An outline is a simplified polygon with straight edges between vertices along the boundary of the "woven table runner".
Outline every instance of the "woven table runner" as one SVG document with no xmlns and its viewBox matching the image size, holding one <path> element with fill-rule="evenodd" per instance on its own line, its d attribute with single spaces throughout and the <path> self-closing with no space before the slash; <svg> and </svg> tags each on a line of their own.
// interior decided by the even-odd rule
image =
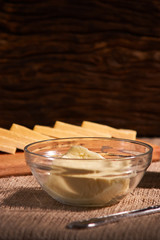
<svg viewBox="0 0 160 240">
<path fill-rule="evenodd" d="M 6 240 L 16 239 L 14 240 L 25 239 L 48 240 L 52 239 L 57 240 L 63 239 L 68 240 L 76 239 L 77 240 L 104 240 L 102 239 L 127 240 L 131 239 L 138 240 L 142 239 L 147 240 L 160 239 L 160 213 L 141 217 L 136 217 L 105 225 L 96 228 L 81 230 L 71 230 L 66 228 L 66 224 L 72 221 L 81 220 L 101 216 L 118 212 L 142 208 L 154 205 L 160 204 L 160 162 L 153 162 L 148 169 L 145 175 L 137 188 L 119 203 L 111 207 L 97 208 L 81 208 L 64 205 L 54 200 L 42 190 L 32 175 L 30 176 L 24 176 L 0 178 L 0 239 Z"/>
</svg>

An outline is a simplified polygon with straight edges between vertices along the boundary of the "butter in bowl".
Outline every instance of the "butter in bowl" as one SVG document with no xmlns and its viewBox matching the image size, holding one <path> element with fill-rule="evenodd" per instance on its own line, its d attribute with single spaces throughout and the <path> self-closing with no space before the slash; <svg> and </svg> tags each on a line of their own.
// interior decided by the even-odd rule
<svg viewBox="0 0 160 240">
<path fill-rule="evenodd" d="M 52 197 L 61 203 L 75 206 L 92 207 L 98 207 L 109 206 L 117 203 L 135 188 L 141 180 L 151 162 L 152 156 L 152 148 L 150 145 L 137 141 L 117 138 L 89 137 L 77 137 L 73 138 L 63 138 L 47 140 L 33 143 L 26 146 L 24 150 L 26 161 L 30 168 L 34 176 L 44 190 Z"/>
</svg>

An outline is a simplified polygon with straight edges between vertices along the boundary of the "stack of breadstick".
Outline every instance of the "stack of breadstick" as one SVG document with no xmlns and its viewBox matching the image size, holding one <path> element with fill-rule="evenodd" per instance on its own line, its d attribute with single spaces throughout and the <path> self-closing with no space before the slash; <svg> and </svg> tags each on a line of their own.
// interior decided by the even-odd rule
<svg viewBox="0 0 160 240">
<path fill-rule="evenodd" d="M 81 137 L 97 137 L 120 138 L 133 140 L 137 140 L 136 136 L 137 132 L 134 130 L 123 129 L 119 129 L 97 123 L 92 122 L 88 121 L 83 121 L 80 127 L 79 126 L 59 121 L 56 121 L 53 127 L 37 125 L 36 124 L 32 130 L 24 126 L 13 123 L 9 130 L 0 127 L 0 151 L 8 153 L 15 154 L 17 149 L 23 150 L 26 145 L 33 142 L 50 139 L 57 138 Z M 153 147 L 153 161 L 160 160 L 160 146 L 153 144 L 148 143 Z"/>
</svg>

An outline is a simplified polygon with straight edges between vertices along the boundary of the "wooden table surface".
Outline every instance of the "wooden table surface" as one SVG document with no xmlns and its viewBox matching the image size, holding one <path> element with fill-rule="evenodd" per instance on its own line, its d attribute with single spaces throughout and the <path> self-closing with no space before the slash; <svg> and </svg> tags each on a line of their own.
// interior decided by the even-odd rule
<svg viewBox="0 0 160 240">
<path fill-rule="evenodd" d="M 12 176 L 25 175 L 31 174 L 31 172 L 25 161 L 24 152 L 18 152 L 15 154 L 5 154 L 1 153 L 0 156 L 0 177 Z"/>
<path fill-rule="evenodd" d="M 18 151 L 14 154 L 0 153 L 0 177 L 12 176 L 25 175 L 31 174 L 30 168 L 27 165 L 25 159 L 24 152 L 22 151 Z M 148 143 L 152 143 L 160 146 L 160 138 L 140 138 L 139 140 L 147 141 Z M 159 151 L 155 160 L 157 161 L 160 160 L 160 149 Z"/>
</svg>

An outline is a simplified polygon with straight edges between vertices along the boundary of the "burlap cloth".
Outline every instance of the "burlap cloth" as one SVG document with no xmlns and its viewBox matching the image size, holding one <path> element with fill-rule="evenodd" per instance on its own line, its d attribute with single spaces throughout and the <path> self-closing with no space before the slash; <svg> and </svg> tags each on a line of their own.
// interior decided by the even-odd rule
<svg viewBox="0 0 160 240">
<path fill-rule="evenodd" d="M 160 239 L 160 214 L 158 213 L 141 217 L 137 217 L 128 219 L 124 219 L 119 222 L 109 224 L 95 228 L 82 230 L 72 230 L 66 229 L 66 224 L 72 221 L 86 219 L 92 217 L 96 217 L 121 211 L 131 210 L 146 207 L 152 205 L 160 204 L 160 162 L 153 162 L 140 183 L 137 188 L 118 204 L 111 207 L 93 209 L 72 207 L 61 204 L 54 200 L 43 191 L 32 176 L 9 177 L 5 178 L 0 178 L 0 239 L 13 239 L 17 240 L 22 239 L 50 240 L 48 239 L 56 240 L 63 239 L 70 240 L 74 239 L 79 240 L 86 240 L 90 239 L 101 240 L 105 239 L 124 240 L 134 239 L 135 240 L 149 240 Z"/>
</svg>

